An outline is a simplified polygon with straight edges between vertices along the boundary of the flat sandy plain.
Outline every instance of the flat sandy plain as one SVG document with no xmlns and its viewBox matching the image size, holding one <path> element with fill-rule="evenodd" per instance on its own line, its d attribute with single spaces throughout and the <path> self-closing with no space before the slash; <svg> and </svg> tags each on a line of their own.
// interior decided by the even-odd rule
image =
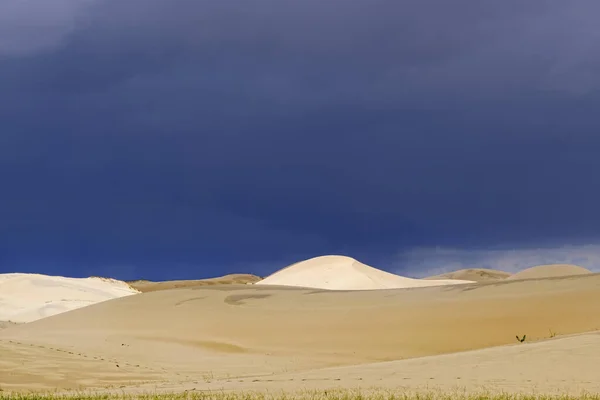
<svg viewBox="0 0 600 400">
<path fill-rule="evenodd" d="M 414 391 L 442 390 L 447 391 L 561 394 L 600 393 L 600 273 L 576 276 L 521 280 L 507 280 L 450 286 L 366 291 L 332 291 L 272 286 L 242 285 L 198 286 L 150 292 L 111 300 L 44 319 L 0 330 L 0 387 L 4 393 L 61 389 L 127 393 L 200 391 L 204 390 L 290 392 L 313 389 L 358 388 L 404 389 Z M 524 344 L 517 341 L 515 335 L 527 335 Z"/>
</svg>

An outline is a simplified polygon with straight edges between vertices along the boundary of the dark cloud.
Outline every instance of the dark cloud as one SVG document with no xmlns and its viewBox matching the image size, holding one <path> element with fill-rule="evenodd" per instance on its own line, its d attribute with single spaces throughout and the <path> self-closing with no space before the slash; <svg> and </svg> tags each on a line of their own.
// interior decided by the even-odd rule
<svg viewBox="0 0 600 400">
<path fill-rule="evenodd" d="M 291 2 L 287 1 L 227 2 L 186 0 L 90 1 L 85 7 L 64 1 L 60 10 L 47 18 L 54 34 L 42 39 L 38 28 L 45 23 L 4 25 L 11 36 L 0 48 L 0 172 L 3 188 L 0 200 L 0 269 L 46 268 L 55 272 L 79 266 L 84 273 L 128 268 L 126 273 L 158 277 L 226 273 L 247 263 L 257 270 L 324 253 L 346 253 L 375 264 L 411 247 L 440 245 L 467 248 L 496 245 L 535 246 L 547 243 L 591 242 L 597 239 L 600 191 L 594 183 L 599 149 L 600 57 L 595 50 L 600 34 L 593 17 L 600 6 L 590 1 L 564 3 L 508 1 L 492 5 L 469 1 Z"/>
</svg>

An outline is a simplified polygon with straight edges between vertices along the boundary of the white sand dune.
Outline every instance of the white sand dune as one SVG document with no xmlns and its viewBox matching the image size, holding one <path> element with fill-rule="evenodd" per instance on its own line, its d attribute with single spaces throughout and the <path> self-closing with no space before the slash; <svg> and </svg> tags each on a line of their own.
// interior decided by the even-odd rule
<svg viewBox="0 0 600 400">
<path fill-rule="evenodd" d="M 548 265 L 541 265 L 525 269 L 508 277 L 507 279 L 515 280 L 520 279 L 535 279 L 556 277 L 582 275 L 590 274 L 593 272 L 577 265 L 563 264 L 552 264 Z"/>
<path fill-rule="evenodd" d="M 317 257 L 291 265 L 279 271 L 256 283 L 256 285 L 270 285 L 291 286 L 335 290 L 367 290 L 424 287 L 470 283 L 474 282 L 463 280 L 425 280 L 408 278 L 386 272 L 364 264 L 350 257 L 333 255 Z"/>
<path fill-rule="evenodd" d="M 25 323 L 104 301 L 139 293 L 124 282 L 111 279 L 94 277 L 90 278 L 70 278 L 37 274 L 9 273 L 0 275 L 0 321 L 8 321 L 16 323 Z"/>
</svg>

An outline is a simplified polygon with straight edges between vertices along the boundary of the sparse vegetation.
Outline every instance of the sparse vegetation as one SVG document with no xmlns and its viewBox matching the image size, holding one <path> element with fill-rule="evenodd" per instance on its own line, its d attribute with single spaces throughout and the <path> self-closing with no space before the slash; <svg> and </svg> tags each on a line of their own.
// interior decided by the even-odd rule
<svg viewBox="0 0 600 400">
<path fill-rule="evenodd" d="M 523 335 L 523 336 L 521 339 L 517 334 L 516 338 L 519 342 L 523 343 L 526 339 L 526 335 Z"/>
<path fill-rule="evenodd" d="M 550 328 L 549 330 L 550 338 L 554 338 L 556 336 L 556 332 L 553 332 Z"/>
<path fill-rule="evenodd" d="M 211 370 L 210 372 L 204 373 L 202 376 L 203 379 L 205 383 L 210 383 L 215 378 L 213 373 Z"/>
<path fill-rule="evenodd" d="M 504 393 L 496 394 L 486 393 L 470 394 L 458 391 L 454 392 L 409 392 L 401 390 L 369 390 L 365 391 L 346 389 L 337 389 L 333 390 L 308 391 L 293 393 L 262 393 L 258 392 L 190 391 L 180 393 L 164 394 L 141 394 L 137 395 L 115 394 L 105 394 L 83 393 L 60 395 L 55 393 L 43 394 L 24 393 L 20 394 L 0 394 L 0 399 L 23 400 L 65 400 L 69 399 L 92 400 L 131 400 L 135 399 L 148 400 L 291 400 L 295 399 L 304 400 L 448 400 L 594 400 L 600 400 L 600 394 L 582 394 L 578 396 L 568 395 L 545 395 L 511 394 Z"/>
</svg>

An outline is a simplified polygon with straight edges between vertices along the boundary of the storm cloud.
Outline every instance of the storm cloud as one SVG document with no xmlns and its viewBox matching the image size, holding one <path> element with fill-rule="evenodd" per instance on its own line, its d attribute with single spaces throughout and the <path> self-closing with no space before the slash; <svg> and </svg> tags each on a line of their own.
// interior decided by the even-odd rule
<svg viewBox="0 0 600 400">
<path fill-rule="evenodd" d="M 299 259 L 321 254 L 344 253 L 384 268 L 411 269 L 408 262 L 398 265 L 398 254 L 414 254 L 414 249 L 440 246 L 473 253 L 497 246 L 519 249 L 597 244 L 600 194 L 596 176 L 600 170 L 600 58 L 599 3 L 592 1 L 555 2 L 551 1 L 485 3 L 472 1 L 317 1 L 115 0 L 61 1 L 51 8 L 43 0 L 9 1 L 0 4 L 0 228 L 0 271 L 27 269 L 39 272 L 87 275 L 108 273 L 123 278 L 147 277 L 157 279 L 202 276 L 238 271 L 264 274 Z"/>
</svg>

